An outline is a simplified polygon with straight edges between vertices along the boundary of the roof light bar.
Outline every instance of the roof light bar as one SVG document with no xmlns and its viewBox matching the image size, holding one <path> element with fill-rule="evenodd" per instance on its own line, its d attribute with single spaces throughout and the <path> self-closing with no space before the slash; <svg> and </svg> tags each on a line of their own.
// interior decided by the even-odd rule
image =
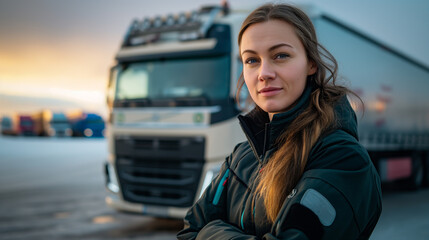
<svg viewBox="0 0 429 240">
<path fill-rule="evenodd" d="M 214 20 L 222 10 L 223 8 L 219 6 L 200 9 L 202 10 L 177 14 L 177 15 L 170 14 L 165 16 L 157 16 L 153 18 L 145 18 L 141 20 L 134 20 L 130 26 L 124 40 L 123 46 L 132 46 L 146 44 L 159 41 L 168 41 L 172 39 L 177 39 L 181 41 L 185 41 L 197 39 L 205 37 L 208 31 L 213 24 Z"/>
</svg>

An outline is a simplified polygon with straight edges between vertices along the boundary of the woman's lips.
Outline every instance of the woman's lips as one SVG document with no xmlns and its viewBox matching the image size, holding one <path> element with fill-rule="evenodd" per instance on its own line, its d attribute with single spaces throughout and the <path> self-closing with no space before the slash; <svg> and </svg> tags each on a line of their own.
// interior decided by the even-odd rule
<svg viewBox="0 0 429 240">
<path fill-rule="evenodd" d="M 257 92 L 262 96 L 266 97 L 273 96 L 277 94 L 282 91 L 282 88 L 276 87 L 266 87 L 262 89 Z"/>
</svg>

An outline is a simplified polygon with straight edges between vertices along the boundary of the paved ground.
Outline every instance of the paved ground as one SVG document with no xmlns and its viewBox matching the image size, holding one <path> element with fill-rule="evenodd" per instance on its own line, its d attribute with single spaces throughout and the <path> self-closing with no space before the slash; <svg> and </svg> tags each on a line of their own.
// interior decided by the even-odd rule
<svg viewBox="0 0 429 240">
<path fill-rule="evenodd" d="M 383 195 L 383 212 L 371 238 L 373 240 L 402 240 L 406 239 L 419 240 L 425 240 L 429 239 L 429 189 L 425 189 L 417 191 L 407 191 L 399 189 L 390 189 L 389 191 L 385 191 Z"/>
<path fill-rule="evenodd" d="M 0 137 L 0 239 L 124 239 L 174 239 L 176 232 L 182 228 L 183 224 L 181 220 L 169 220 L 119 213 L 106 206 L 104 199 L 105 193 L 102 163 L 107 158 L 107 145 L 105 139 L 59 139 L 37 138 L 10 138 Z"/>
<path fill-rule="evenodd" d="M 166 220 L 118 213 L 106 207 L 103 200 L 104 191 L 98 191 L 91 186 L 79 187 L 63 186 L 59 188 L 38 189 L 4 193 L 0 193 L 0 239 L 138 239 L 173 239 L 176 232 L 182 228 L 182 222 L 175 220 Z"/>
</svg>

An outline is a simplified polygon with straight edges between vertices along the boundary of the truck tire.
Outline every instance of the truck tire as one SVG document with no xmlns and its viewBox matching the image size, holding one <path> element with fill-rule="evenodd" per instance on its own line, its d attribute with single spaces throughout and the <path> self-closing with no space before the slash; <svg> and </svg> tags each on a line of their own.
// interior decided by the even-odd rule
<svg viewBox="0 0 429 240">
<path fill-rule="evenodd" d="M 422 162 L 422 169 L 424 169 L 423 178 L 422 187 L 426 187 L 425 188 L 429 187 L 429 152 L 425 152 L 423 155 Z"/>
<path fill-rule="evenodd" d="M 406 181 L 407 183 L 407 188 L 410 190 L 417 190 L 424 185 L 424 181 L 425 173 L 426 172 L 424 167 L 424 162 L 425 162 L 423 157 L 422 154 L 416 153 L 413 157 L 413 167 L 412 174 L 408 180 Z"/>
</svg>

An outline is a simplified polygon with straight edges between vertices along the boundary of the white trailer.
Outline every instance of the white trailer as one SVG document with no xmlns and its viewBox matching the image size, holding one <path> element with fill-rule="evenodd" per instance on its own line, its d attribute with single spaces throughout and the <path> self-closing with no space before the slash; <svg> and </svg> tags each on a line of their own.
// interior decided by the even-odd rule
<svg viewBox="0 0 429 240">
<path fill-rule="evenodd" d="M 348 86 L 357 93 L 364 102 L 364 108 L 359 107 L 356 109 L 359 125 L 359 135 L 361 143 L 366 147 L 380 175 L 383 182 L 391 182 L 399 179 L 407 184 L 409 188 L 416 188 L 429 185 L 429 98 L 427 92 L 429 88 L 429 67 L 421 63 L 354 28 L 350 27 L 331 16 L 325 14 L 321 14 L 313 20 L 321 43 L 337 58 L 339 66 L 339 74 Z"/>
</svg>

